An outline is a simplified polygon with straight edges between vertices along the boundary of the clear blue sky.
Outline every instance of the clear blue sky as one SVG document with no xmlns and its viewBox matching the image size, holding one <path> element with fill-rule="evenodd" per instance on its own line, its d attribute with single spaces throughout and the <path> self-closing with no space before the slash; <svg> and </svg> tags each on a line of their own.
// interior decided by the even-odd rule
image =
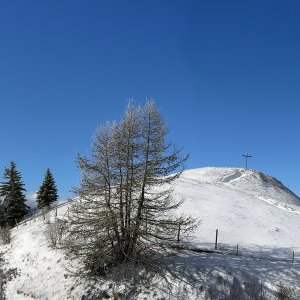
<svg viewBox="0 0 300 300">
<path fill-rule="evenodd" d="M 75 163 L 76 152 L 88 154 L 92 136 L 97 126 L 108 120 L 119 119 L 130 97 L 141 103 L 148 97 L 155 98 L 170 129 L 169 138 L 191 155 L 188 166 L 192 168 L 206 166 L 242 166 L 241 152 L 248 151 L 255 156 L 251 161 L 250 166 L 276 176 L 294 190 L 300 193 L 300 32 L 300 2 L 296 0 L 284 1 L 269 0 L 261 1 L 95 1 L 0 1 L 0 172 L 13 159 L 23 174 L 27 189 L 32 192 L 38 188 L 46 167 L 53 169 L 61 196 L 70 196 L 69 190 L 78 183 L 79 175 Z"/>
</svg>

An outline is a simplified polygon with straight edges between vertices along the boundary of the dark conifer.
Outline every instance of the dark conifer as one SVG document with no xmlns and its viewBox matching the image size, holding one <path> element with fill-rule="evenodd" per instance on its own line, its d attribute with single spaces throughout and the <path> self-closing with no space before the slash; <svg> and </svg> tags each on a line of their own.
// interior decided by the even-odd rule
<svg viewBox="0 0 300 300">
<path fill-rule="evenodd" d="M 37 207 L 40 209 L 46 207 L 50 207 L 50 205 L 58 199 L 57 189 L 54 178 L 49 169 L 47 169 L 43 182 L 37 194 Z"/>
<path fill-rule="evenodd" d="M 11 226 L 15 225 L 15 223 L 23 218 L 26 214 L 28 210 L 28 206 L 26 204 L 25 191 L 24 185 L 22 181 L 21 174 L 16 168 L 16 164 L 12 161 L 9 167 L 5 169 L 4 176 L 5 182 L 1 183 L 0 188 L 0 196 L 2 199 L 2 213 L 5 214 L 6 222 Z"/>
<path fill-rule="evenodd" d="M 6 225 L 6 213 L 3 205 L 1 199 L 0 202 L 0 227 L 2 227 Z"/>
</svg>

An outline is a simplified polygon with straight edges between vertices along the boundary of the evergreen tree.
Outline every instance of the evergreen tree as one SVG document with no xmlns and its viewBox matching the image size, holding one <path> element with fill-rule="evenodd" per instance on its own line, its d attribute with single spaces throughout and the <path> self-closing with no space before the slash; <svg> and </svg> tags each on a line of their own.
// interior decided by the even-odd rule
<svg viewBox="0 0 300 300">
<path fill-rule="evenodd" d="M 47 169 L 43 182 L 37 194 L 37 205 L 39 209 L 46 207 L 49 207 L 53 202 L 57 201 L 58 198 L 57 189 L 54 178 L 52 174 L 49 169 Z"/>
<path fill-rule="evenodd" d="M 5 182 L 1 183 L 0 188 L 0 196 L 2 199 L 2 211 L 5 215 L 7 223 L 11 226 L 15 225 L 15 222 L 23 218 L 26 214 L 28 210 L 28 206 L 26 205 L 25 190 L 23 182 L 22 183 L 21 173 L 17 170 L 15 162 L 11 162 L 10 167 L 5 169 L 4 176 Z"/>
<path fill-rule="evenodd" d="M 0 227 L 5 226 L 6 224 L 6 213 L 3 205 L 1 199 L 0 202 Z"/>
</svg>

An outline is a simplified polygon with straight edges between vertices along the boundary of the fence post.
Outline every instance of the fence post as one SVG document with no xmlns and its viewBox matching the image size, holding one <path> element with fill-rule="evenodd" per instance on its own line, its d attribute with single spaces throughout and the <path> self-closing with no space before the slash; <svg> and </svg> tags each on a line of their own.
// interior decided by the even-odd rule
<svg viewBox="0 0 300 300">
<path fill-rule="evenodd" d="M 293 249 L 292 258 L 292 263 L 294 263 L 295 253 Z"/>
<path fill-rule="evenodd" d="M 215 242 L 215 250 L 219 249 L 218 248 L 218 229 L 216 229 L 216 233 Z"/>
<path fill-rule="evenodd" d="M 147 211 L 146 213 L 146 217 L 145 215 L 146 221 L 146 225 L 145 223 L 146 227 L 145 230 L 146 230 L 146 234 L 148 234 L 148 224 Z"/>
<path fill-rule="evenodd" d="M 238 256 L 239 251 L 239 247 L 237 243 L 236 250 L 236 256 Z"/>
<path fill-rule="evenodd" d="M 178 244 L 180 241 L 180 233 L 181 229 L 181 225 L 180 222 L 178 226 L 177 239 Z"/>
</svg>

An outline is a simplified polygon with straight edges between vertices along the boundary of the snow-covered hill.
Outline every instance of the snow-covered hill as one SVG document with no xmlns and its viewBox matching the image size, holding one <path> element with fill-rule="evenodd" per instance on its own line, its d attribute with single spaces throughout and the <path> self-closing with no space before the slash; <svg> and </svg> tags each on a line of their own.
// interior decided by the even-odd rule
<svg viewBox="0 0 300 300">
<path fill-rule="evenodd" d="M 219 238 L 220 242 L 230 244 L 246 244 L 265 245 L 279 247 L 300 247 L 300 237 L 294 232 L 300 232 L 300 199 L 280 182 L 276 179 L 256 171 L 236 168 L 202 168 L 198 169 L 190 170 L 184 172 L 175 185 L 175 193 L 178 198 L 185 200 L 181 211 L 187 214 L 191 214 L 200 218 L 202 222 L 200 227 L 196 234 L 196 239 L 198 243 L 207 242 L 213 242 L 215 237 L 215 230 L 219 228 Z"/>
<path fill-rule="evenodd" d="M 237 257 L 217 254 L 194 253 L 183 255 L 170 262 L 170 267 L 177 271 L 181 268 L 187 274 L 187 278 L 195 277 L 195 286 L 202 285 L 214 280 L 219 276 L 237 276 L 243 280 L 252 276 L 257 276 L 266 283 L 269 288 L 273 290 L 280 282 L 300 290 L 299 278 L 300 274 L 299 252 L 300 246 L 300 199 L 276 179 L 261 173 L 251 170 L 232 168 L 202 168 L 185 171 L 174 185 L 174 196 L 185 201 L 179 211 L 182 213 L 199 217 L 202 222 L 193 239 L 193 244 L 206 247 L 213 244 L 215 237 L 215 230 L 219 228 L 219 242 L 234 247 L 238 243 L 243 254 Z M 40 299 L 80 299 L 85 290 L 68 275 L 67 267 L 68 261 L 64 256 L 63 250 L 49 248 L 45 235 L 46 223 L 41 216 L 12 229 L 12 243 L 7 246 L 0 246 L 0 253 L 4 251 L 5 268 L 17 268 L 19 275 L 7 284 L 7 300 Z M 156 299 L 166 296 L 160 288 L 140 295 L 137 299 Z M 194 288 L 189 286 L 188 299 L 205 299 Z M 58 211 L 58 217 L 66 216 L 68 204 L 60 207 Z M 290 261 L 292 250 L 296 250 L 296 261 L 293 265 Z M 263 253 L 268 256 L 268 260 L 252 258 Z"/>
</svg>

